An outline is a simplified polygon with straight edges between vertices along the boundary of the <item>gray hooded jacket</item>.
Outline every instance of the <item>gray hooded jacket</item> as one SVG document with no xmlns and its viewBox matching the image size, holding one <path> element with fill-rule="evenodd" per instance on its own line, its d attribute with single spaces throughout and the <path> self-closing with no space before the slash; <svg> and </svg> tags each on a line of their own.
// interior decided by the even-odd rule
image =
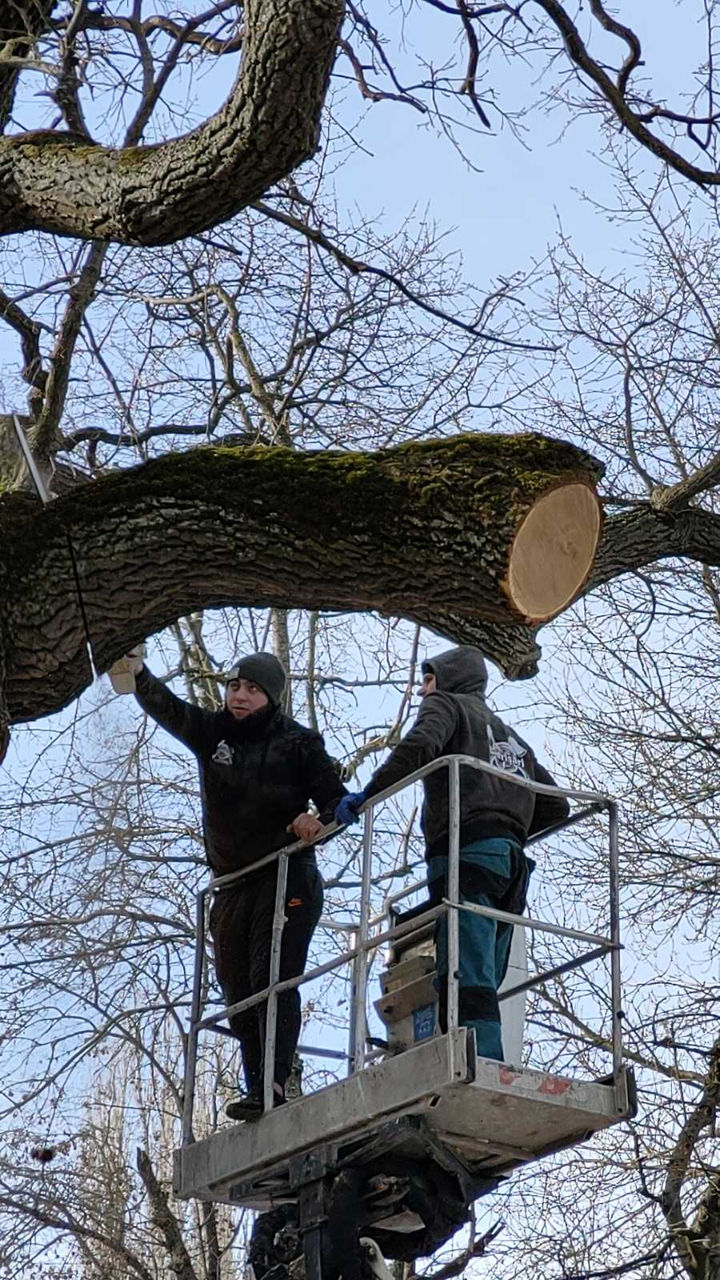
<svg viewBox="0 0 720 1280">
<path fill-rule="evenodd" d="M 555 786 L 553 778 L 537 761 L 530 747 L 487 707 L 484 697 L 488 673 L 481 651 L 473 646 L 462 646 L 447 651 L 423 663 L 423 670 L 436 676 L 436 691 L 424 697 L 415 724 L 375 773 L 364 793 L 370 798 L 441 755 L 468 754 L 516 776 Z M 465 766 L 460 773 L 461 813 L 460 848 L 484 838 L 511 837 L 523 845 L 528 836 L 566 818 L 570 806 L 563 797 L 539 796 L 506 780 Z M 440 769 L 424 780 L 425 798 L 421 822 L 428 858 L 448 853 L 449 806 L 447 769 Z"/>
</svg>

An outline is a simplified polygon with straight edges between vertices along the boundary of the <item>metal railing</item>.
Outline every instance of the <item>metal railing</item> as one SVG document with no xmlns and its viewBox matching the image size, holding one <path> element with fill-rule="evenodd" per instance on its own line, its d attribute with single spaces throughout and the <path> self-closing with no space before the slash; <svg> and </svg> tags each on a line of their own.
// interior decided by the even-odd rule
<svg viewBox="0 0 720 1280">
<path fill-rule="evenodd" d="M 587 943 L 591 948 L 573 959 L 540 972 L 499 994 L 499 1000 L 508 999 L 609 953 L 610 957 L 611 1039 L 614 1081 L 619 1081 L 622 1065 L 618 839 L 618 811 L 616 801 L 599 793 L 571 790 L 541 784 L 506 772 L 468 755 L 453 755 L 438 758 L 366 802 L 360 811 L 363 817 L 361 890 L 358 922 L 335 924 L 335 929 L 352 934 L 352 945 L 341 953 L 295 977 L 279 982 L 280 964 L 289 857 L 341 829 L 336 823 L 330 824 L 311 842 L 297 841 L 233 873 L 213 879 L 196 894 L 196 939 L 190 1022 L 188 1033 L 182 1126 L 182 1146 L 193 1142 L 193 1109 L 199 1033 L 206 1030 L 232 1035 L 220 1023 L 236 1014 L 266 1004 L 263 1080 L 263 1108 L 272 1108 L 278 996 L 348 964 L 353 964 L 352 995 L 347 1054 L 334 1049 L 312 1049 L 314 1055 L 347 1061 L 350 1074 L 362 1070 L 366 1062 L 366 999 L 369 956 L 373 951 L 447 915 L 448 923 L 448 963 L 447 1030 L 458 1028 L 459 912 L 472 912 L 507 924 Z M 561 796 L 580 803 L 585 807 L 526 841 L 528 845 L 573 825 L 594 814 L 607 811 L 609 819 L 609 938 L 487 907 L 460 901 L 460 769 L 464 767 L 488 773 L 538 795 Z M 402 790 L 442 768 L 449 769 L 449 832 L 447 898 L 408 921 L 375 931 L 388 914 L 391 905 L 423 886 L 421 881 L 386 900 L 382 914 L 371 917 L 372 859 L 375 809 Z M 202 1017 L 202 993 L 206 938 L 207 902 L 213 894 L 274 863 L 278 864 L 267 988 L 215 1013 Z"/>
</svg>

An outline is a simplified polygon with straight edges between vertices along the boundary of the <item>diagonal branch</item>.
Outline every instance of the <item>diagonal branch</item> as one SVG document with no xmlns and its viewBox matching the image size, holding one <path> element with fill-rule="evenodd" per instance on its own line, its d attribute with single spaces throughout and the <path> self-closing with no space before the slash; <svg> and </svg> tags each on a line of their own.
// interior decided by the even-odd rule
<svg viewBox="0 0 720 1280">
<path fill-rule="evenodd" d="M 170 1206 L 168 1195 L 156 1176 L 151 1162 L 146 1152 L 137 1148 L 137 1167 L 149 1199 L 152 1221 L 161 1233 L 169 1259 L 168 1268 L 178 1280 L 198 1280 L 198 1275 L 194 1268 L 184 1241 L 180 1225 Z"/>
<path fill-rule="evenodd" d="M 595 84 L 601 95 L 610 106 L 620 122 L 641 145 L 673 169 L 697 185 L 704 186 L 720 185 L 720 171 L 703 169 L 692 163 L 647 128 L 646 118 L 632 108 L 625 95 L 627 79 L 635 66 L 638 48 L 632 44 L 631 37 L 634 33 L 614 22 L 596 0 L 592 7 L 596 17 L 605 19 L 603 25 L 630 43 L 630 51 L 616 82 L 592 56 L 565 7 L 556 0 L 533 0 L 545 12 L 562 36 L 571 62 Z"/>
<path fill-rule="evenodd" d="M 685 506 L 695 497 L 720 483 L 720 453 L 717 453 L 709 462 L 678 483 L 672 486 L 655 488 L 652 497 L 652 504 L 658 512 L 671 512 Z"/>
<path fill-rule="evenodd" d="M 537 345 L 505 338 L 501 335 L 488 332 L 481 328 L 482 315 L 479 323 L 468 323 L 436 306 L 409 288 L 399 276 L 385 269 L 351 256 L 337 245 L 319 228 L 311 226 L 308 222 L 258 200 L 252 205 L 256 211 L 304 235 L 309 241 L 328 252 L 353 275 L 372 275 L 387 282 L 421 310 L 473 336 L 513 349 L 529 351 L 537 350 L 546 351 L 554 349 L 545 345 Z"/>
<path fill-rule="evenodd" d="M 245 0 L 242 62 L 237 79 L 225 106 L 195 131 L 160 145 L 109 149 L 74 135 L 42 131 L 0 139 L 0 235 L 35 229 L 81 238 L 137 245 L 169 244 L 228 220 L 312 155 L 317 148 L 322 110 L 344 10 L 343 0 Z"/>
<path fill-rule="evenodd" d="M 107 245 L 96 243 L 90 247 L 79 275 L 69 292 L 68 302 L 50 360 L 50 369 L 46 380 L 44 402 L 30 435 L 33 451 L 41 462 L 52 459 L 60 444 L 59 425 L 63 411 L 69 382 L 72 356 L 85 314 L 93 299 L 107 251 Z"/>
</svg>

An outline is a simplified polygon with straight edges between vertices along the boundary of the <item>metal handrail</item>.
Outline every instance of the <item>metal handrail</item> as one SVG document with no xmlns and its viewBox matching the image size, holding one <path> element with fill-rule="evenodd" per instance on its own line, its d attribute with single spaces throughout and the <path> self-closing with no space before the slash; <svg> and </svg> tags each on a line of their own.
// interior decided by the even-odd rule
<svg viewBox="0 0 720 1280">
<path fill-rule="evenodd" d="M 294 978 L 278 982 L 281 951 L 288 863 L 290 857 L 324 840 L 342 828 L 334 822 L 324 827 L 312 841 L 296 841 L 233 873 L 213 878 L 196 893 L 196 934 L 190 1024 L 188 1029 L 182 1131 L 183 1146 L 193 1141 L 192 1124 L 198 1039 L 201 1029 L 226 1030 L 217 1026 L 225 1018 L 267 1002 L 264 1060 L 263 1100 L 266 1110 L 272 1107 L 278 995 L 352 962 L 353 990 L 348 1057 L 350 1073 L 361 1070 L 365 1062 L 365 1010 L 369 953 L 391 939 L 397 939 L 447 915 L 448 921 L 448 1032 L 458 1027 L 459 911 L 470 911 L 520 927 L 544 931 L 594 944 L 589 952 L 504 991 L 500 999 L 504 1000 L 604 954 L 610 954 L 611 982 L 613 1077 L 618 1081 L 622 1066 L 618 838 L 618 809 L 615 800 L 601 793 L 573 790 L 539 783 L 499 769 L 472 756 L 461 754 L 439 757 L 366 801 L 358 812 L 364 816 L 360 913 L 358 925 L 354 927 L 353 945 L 338 956 Z M 604 809 L 609 813 L 609 854 L 610 938 L 603 937 L 460 901 L 459 882 L 460 825 L 460 767 L 467 767 L 496 776 L 534 794 L 558 796 L 584 803 L 588 807 L 530 838 L 534 842 Z M 386 900 L 383 916 L 370 917 L 370 901 L 374 808 L 441 768 L 449 768 L 449 833 L 447 898 L 407 922 L 377 933 L 371 932 L 389 910 L 389 906 L 412 889 Z M 268 982 L 266 989 L 204 1018 L 201 1014 L 207 900 L 211 895 L 276 862 L 278 866 Z M 337 1057 L 335 1049 L 326 1055 Z"/>
</svg>

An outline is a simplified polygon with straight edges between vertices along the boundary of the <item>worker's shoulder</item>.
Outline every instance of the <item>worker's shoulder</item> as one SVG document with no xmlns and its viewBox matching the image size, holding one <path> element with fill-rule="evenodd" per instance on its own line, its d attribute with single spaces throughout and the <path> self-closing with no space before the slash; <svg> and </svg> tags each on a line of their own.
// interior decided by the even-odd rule
<svg viewBox="0 0 720 1280">
<path fill-rule="evenodd" d="M 323 745 L 322 735 L 316 730 L 301 724 L 291 717 L 281 713 L 275 719 L 275 731 L 286 737 L 300 741 L 305 745 L 318 744 Z"/>
<path fill-rule="evenodd" d="M 440 713 L 444 710 L 455 715 L 458 707 L 460 695 L 447 691 L 435 689 L 423 697 L 418 714 L 428 713 L 433 714 Z"/>
</svg>

